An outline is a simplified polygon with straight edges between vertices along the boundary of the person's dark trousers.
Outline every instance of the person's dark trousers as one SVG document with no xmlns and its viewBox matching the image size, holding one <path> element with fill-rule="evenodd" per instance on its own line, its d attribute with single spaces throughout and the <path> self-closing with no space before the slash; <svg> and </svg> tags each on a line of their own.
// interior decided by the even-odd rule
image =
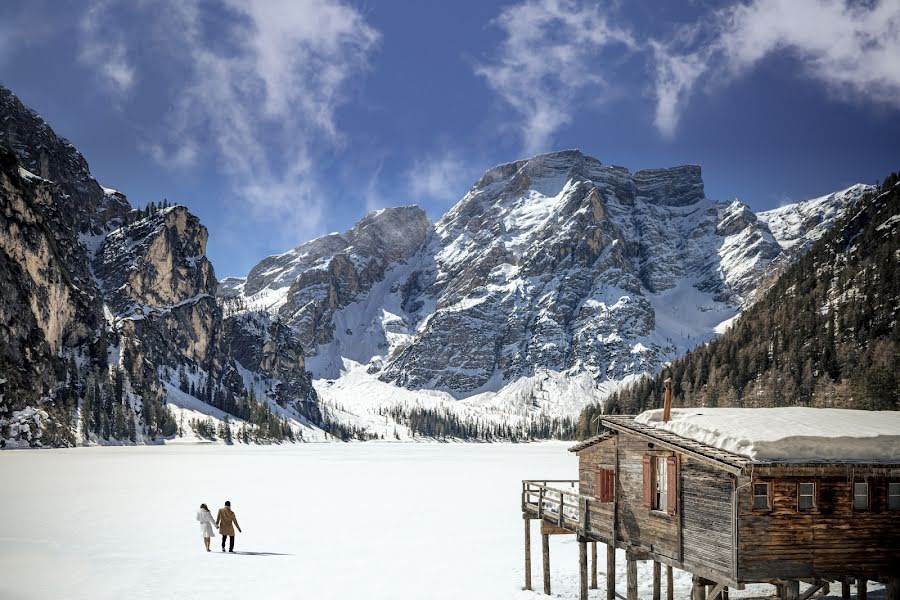
<svg viewBox="0 0 900 600">
<path fill-rule="evenodd" d="M 226 543 L 226 538 L 230 538 L 229 543 L 229 552 L 233 551 L 234 547 L 235 536 L 233 535 L 230 536 L 222 535 L 222 549 L 224 552 Z"/>
</svg>

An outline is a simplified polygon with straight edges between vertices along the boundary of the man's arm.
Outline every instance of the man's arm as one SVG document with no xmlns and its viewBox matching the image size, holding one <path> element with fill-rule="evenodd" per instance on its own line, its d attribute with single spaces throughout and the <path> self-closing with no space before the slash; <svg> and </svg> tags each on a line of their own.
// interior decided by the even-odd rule
<svg viewBox="0 0 900 600">
<path fill-rule="evenodd" d="M 234 523 L 238 530 L 238 531 L 242 532 L 242 530 L 237 520 L 236 515 L 234 515 L 233 518 Z"/>
<path fill-rule="evenodd" d="M 220 520 L 221 516 L 221 509 L 220 509 L 217 514 L 217 516 L 215 522 L 216 527 L 220 526 L 219 525 Z"/>
</svg>

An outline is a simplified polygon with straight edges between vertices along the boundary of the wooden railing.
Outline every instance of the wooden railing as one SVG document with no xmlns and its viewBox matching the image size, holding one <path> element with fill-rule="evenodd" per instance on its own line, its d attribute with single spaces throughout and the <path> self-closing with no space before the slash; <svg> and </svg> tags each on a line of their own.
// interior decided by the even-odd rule
<svg viewBox="0 0 900 600">
<path fill-rule="evenodd" d="M 522 511 L 531 513 L 544 520 L 549 521 L 563 528 L 574 530 L 579 529 L 580 509 L 580 499 L 577 480 L 524 480 L 522 484 Z"/>
</svg>

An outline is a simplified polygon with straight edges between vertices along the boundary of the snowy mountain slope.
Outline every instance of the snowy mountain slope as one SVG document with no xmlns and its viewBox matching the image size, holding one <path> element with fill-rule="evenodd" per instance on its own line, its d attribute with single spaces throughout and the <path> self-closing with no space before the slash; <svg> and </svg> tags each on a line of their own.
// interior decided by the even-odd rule
<svg viewBox="0 0 900 600">
<path fill-rule="evenodd" d="M 381 415 L 366 398 L 395 398 L 398 403 L 432 401 L 455 414 L 502 414 L 508 422 L 526 422 L 529 415 L 574 415 L 587 402 L 715 337 L 754 295 L 757 287 L 780 264 L 792 261 L 867 189 L 861 185 L 826 197 L 757 215 L 741 201 L 723 203 L 706 199 L 698 166 L 630 172 L 570 150 L 542 155 L 489 169 L 459 203 L 430 228 L 417 219 L 391 219 L 416 244 L 406 244 L 387 261 L 376 246 L 347 243 L 353 232 L 330 235 L 259 263 L 246 280 L 234 279 L 220 294 L 234 295 L 276 313 L 307 338 L 307 364 L 326 403 L 343 407 L 357 424 L 367 422 L 378 432 Z M 359 269 L 337 270 L 352 245 L 354 265 L 379 264 L 364 285 L 357 285 Z M 316 320 L 289 307 L 289 294 L 328 309 L 315 309 Z M 369 215 L 357 226 L 383 218 L 384 212 Z M 327 286 L 317 284 L 327 271 Z"/>
</svg>

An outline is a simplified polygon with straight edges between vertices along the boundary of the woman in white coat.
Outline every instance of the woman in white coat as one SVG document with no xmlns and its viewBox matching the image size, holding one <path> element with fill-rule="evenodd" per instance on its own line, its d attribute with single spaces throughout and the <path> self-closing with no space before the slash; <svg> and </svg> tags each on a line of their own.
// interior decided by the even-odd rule
<svg viewBox="0 0 900 600">
<path fill-rule="evenodd" d="M 200 523 L 201 533 L 203 537 L 205 547 L 207 552 L 210 552 L 210 539 L 215 535 L 214 531 L 215 523 L 206 504 L 203 503 L 197 513 L 196 519 Z"/>
</svg>

